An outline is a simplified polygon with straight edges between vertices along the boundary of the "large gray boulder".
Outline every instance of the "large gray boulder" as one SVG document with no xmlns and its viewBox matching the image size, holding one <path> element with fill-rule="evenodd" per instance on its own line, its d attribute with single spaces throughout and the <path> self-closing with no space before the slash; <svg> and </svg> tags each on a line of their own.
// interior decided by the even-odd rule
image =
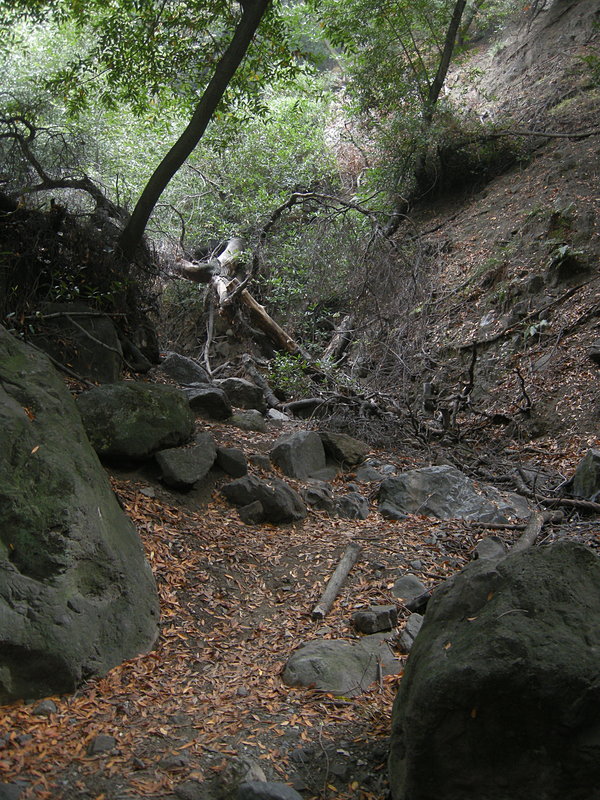
<svg viewBox="0 0 600 800">
<path fill-rule="evenodd" d="M 270 453 L 271 461 L 283 471 L 286 476 L 300 479 L 308 477 L 326 467 L 325 451 L 319 434 L 313 431 L 298 431 L 293 433 L 284 435 L 278 438 Z"/>
<path fill-rule="evenodd" d="M 77 399 L 77 406 L 92 445 L 101 458 L 117 462 L 141 461 L 150 458 L 155 452 L 187 443 L 191 438 L 194 427 L 194 417 L 185 394 L 179 389 L 169 386 L 136 382 L 123 382 L 94 388 L 81 394 Z"/>
<path fill-rule="evenodd" d="M 377 633 L 354 642 L 343 640 L 313 640 L 299 647 L 289 658 L 282 676 L 285 684 L 289 686 L 302 686 L 344 696 L 355 696 L 364 691 L 382 675 L 395 674 L 399 669 L 399 665 L 387 642 L 388 634 Z"/>
<path fill-rule="evenodd" d="M 231 503 L 243 507 L 258 502 L 262 505 L 262 515 L 265 521 L 277 523 L 297 521 L 305 518 L 307 514 L 307 509 L 299 494 L 283 481 L 275 478 L 267 481 L 249 475 L 224 485 L 221 491 Z"/>
<path fill-rule="evenodd" d="M 433 592 L 422 627 L 413 644 L 393 711 L 390 762 L 390 780 L 393 800 L 470 800 L 474 798 L 528 800 L 533 797 L 555 800 L 596 797 L 600 779 L 600 559 L 589 548 L 571 542 L 559 542 L 548 547 L 531 549 L 496 560 L 478 560 Z"/>
<path fill-rule="evenodd" d="M 411 470 L 394 477 L 387 478 L 381 485 L 379 493 L 379 502 L 382 513 L 393 518 L 395 512 L 400 519 L 402 514 L 416 514 L 444 519 L 459 518 L 482 522 L 505 523 L 514 518 L 529 517 L 530 510 L 526 501 L 520 496 L 508 493 L 504 495 L 493 487 L 476 484 L 454 466 L 444 465 Z"/>
<path fill-rule="evenodd" d="M 126 659 L 152 647 L 158 632 L 158 601 L 154 581 L 135 529 L 118 504 L 105 473 L 89 443 L 74 402 L 48 358 L 18 341 L 0 328 L 0 703 L 71 691 L 84 679 L 103 674 Z"/>
</svg>

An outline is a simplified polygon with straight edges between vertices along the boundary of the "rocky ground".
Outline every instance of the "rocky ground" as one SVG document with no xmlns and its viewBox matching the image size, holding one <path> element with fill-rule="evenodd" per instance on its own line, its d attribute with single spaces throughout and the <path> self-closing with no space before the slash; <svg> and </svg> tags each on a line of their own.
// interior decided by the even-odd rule
<svg viewBox="0 0 600 800">
<path fill-rule="evenodd" d="M 374 604 L 397 604 L 401 629 L 409 611 L 390 592 L 397 575 L 411 571 L 430 588 L 468 562 L 478 541 L 491 533 L 485 525 L 412 516 L 402 521 L 386 520 L 374 509 L 365 521 L 334 519 L 316 510 L 296 525 L 245 525 L 217 491 L 227 476 L 217 475 L 213 486 L 184 494 L 167 490 L 152 470 L 112 473 L 113 487 L 138 527 L 158 583 L 162 610 L 161 636 L 155 649 L 86 684 L 74 695 L 2 708 L 0 720 L 0 779 L 13 787 L 0 786 L 0 798 L 91 798 L 95 800 L 224 798 L 235 782 L 233 766 L 239 758 L 253 759 L 268 779 L 291 783 L 305 799 L 382 800 L 387 796 L 386 757 L 391 707 L 405 656 L 398 654 L 398 674 L 375 683 L 365 694 L 350 698 L 285 687 L 280 676 L 288 656 L 300 643 L 315 638 L 355 637 L 350 621 L 353 611 Z M 423 307 L 429 366 L 424 376 L 444 389 L 427 425 L 415 433 L 407 420 L 392 435 L 387 451 L 372 454 L 403 469 L 426 464 L 456 463 L 472 477 L 514 489 L 519 477 L 531 495 L 547 494 L 569 477 L 588 448 L 599 445 L 597 363 L 589 357 L 598 336 L 600 300 L 598 279 L 600 150 L 597 137 L 547 139 L 524 162 L 467 199 L 446 199 L 418 212 L 413 222 L 430 251 L 438 254 L 428 278 L 435 289 Z M 552 125 L 555 132 L 585 131 L 597 124 L 598 92 L 579 70 L 577 81 L 556 66 L 556 49 L 541 48 L 526 87 L 516 42 L 508 77 L 520 90 L 497 100 L 507 83 L 485 85 L 467 101 L 496 115 L 508 112 L 525 125 Z M 349 540 L 362 544 L 362 554 L 325 621 L 313 622 L 310 612 Z M 241 447 L 247 455 L 267 453 L 278 434 L 301 425 L 290 421 L 265 433 L 245 433 L 222 424 L 200 422 L 198 430 L 211 432 L 218 444 Z M 597 519 L 576 508 L 559 524 L 544 529 L 544 541 L 562 535 L 598 547 Z M 436 414 L 468 374 L 474 340 L 479 342 L 471 400 L 459 409 L 450 430 L 442 430 Z M 589 37 L 562 47 L 578 70 L 594 39 Z M 582 267 L 556 275 L 556 256 L 566 245 Z M 533 80 L 543 101 L 534 115 L 519 104 Z M 510 545 L 522 532 L 512 526 L 491 531 Z M 342 491 L 353 475 L 345 473 L 332 484 Z M 265 478 L 259 459 L 250 471 Z"/>
<path fill-rule="evenodd" d="M 430 588 L 470 560 L 477 542 L 491 533 L 486 525 L 413 516 L 401 521 L 386 520 L 374 509 L 366 520 L 342 520 L 312 510 L 304 522 L 293 525 L 245 525 L 217 491 L 229 477 L 216 473 L 213 486 L 184 493 L 170 491 L 158 481 L 154 467 L 112 474 L 113 486 L 141 534 L 158 583 L 162 613 L 161 637 L 155 649 L 112 670 L 102 679 L 91 681 L 73 695 L 4 708 L 0 725 L 2 780 L 22 786 L 21 798 L 90 798 L 108 800 L 131 798 L 224 798 L 235 784 L 240 759 L 248 759 L 270 780 L 291 783 L 304 798 L 350 798 L 381 800 L 387 796 L 386 757 L 390 711 L 405 657 L 397 651 L 397 674 L 381 679 L 362 695 L 347 697 L 284 686 L 281 675 L 286 659 L 300 643 L 317 638 L 356 638 L 350 619 L 353 612 L 368 605 L 397 604 L 400 629 L 409 612 L 391 592 L 395 578 L 410 571 Z M 198 422 L 199 431 L 210 431 L 219 445 L 242 447 L 249 459 L 260 462 L 279 434 L 300 424 L 291 422 L 263 433 L 247 433 L 221 423 Z M 363 550 L 330 613 L 320 622 L 311 620 L 311 612 L 348 541 L 361 543 Z M 567 525 L 544 529 L 546 538 L 562 535 L 591 543 L 597 538 L 594 525 L 578 515 Z M 423 462 L 400 451 L 372 454 L 404 470 Z M 510 545 L 521 533 L 520 528 L 499 528 L 492 531 Z M 332 484 L 342 494 L 355 475 L 343 472 Z M 266 471 L 252 464 L 250 471 L 265 478 Z M 364 484 L 364 494 L 376 487 Z"/>
</svg>

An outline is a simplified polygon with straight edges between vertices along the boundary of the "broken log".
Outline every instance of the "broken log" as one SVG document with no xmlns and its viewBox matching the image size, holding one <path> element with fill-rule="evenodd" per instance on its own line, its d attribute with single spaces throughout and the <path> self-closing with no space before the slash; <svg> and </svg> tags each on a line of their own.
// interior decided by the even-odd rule
<svg viewBox="0 0 600 800">
<path fill-rule="evenodd" d="M 548 522 L 553 521 L 557 521 L 562 518 L 562 513 L 556 514 L 556 512 L 545 511 L 541 512 L 533 512 L 530 517 L 524 532 L 510 550 L 510 554 L 521 552 L 534 544 L 544 525 Z"/>
<path fill-rule="evenodd" d="M 354 319 L 353 315 L 348 315 L 343 318 L 340 324 L 336 329 L 331 339 L 324 352 L 323 359 L 335 363 L 339 362 L 353 340 L 354 334 Z"/>
<path fill-rule="evenodd" d="M 361 546 L 355 542 L 351 542 L 347 547 L 324 591 L 318 603 L 314 608 L 312 612 L 312 618 L 316 620 L 323 619 L 329 611 L 343 584 L 350 571 L 358 559 L 361 552 Z"/>
</svg>

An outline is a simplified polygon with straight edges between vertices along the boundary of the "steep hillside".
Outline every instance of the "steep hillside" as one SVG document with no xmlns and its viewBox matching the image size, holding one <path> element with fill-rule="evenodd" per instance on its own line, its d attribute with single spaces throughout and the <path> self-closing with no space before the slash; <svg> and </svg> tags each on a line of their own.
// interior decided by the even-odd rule
<svg viewBox="0 0 600 800">
<path fill-rule="evenodd" d="M 441 199 L 416 213 L 410 223 L 417 226 L 423 251 L 430 254 L 422 281 L 429 286 L 429 297 L 412 313 L 421 333 L 420 379 L 425 385 L 433 429 L 436 417 L 458 439 L 470 434 L 488 446 L 512 447 L 514 441 L 534 444 L 539 453 L 563 453 L 553 466 L 563 469 L 597 440 L 599 405 L 595 352 L 600 326 L 599 260 L 600 252 L 600 145 L 598 119 L 600 88 L 584 58 L 599 52 L 599 10 L 596 2 L 559 2 L 527 23 L 511 30 L 499 44 L 482 46 L 454 75 L 452 93 L 463 98 L 465 110 L 524 134 L 512 140 L 526 142 L 529 152 L 523 161 L 473 195 Z M 478 75 L 477 85 L 462 93 L 466 80 Z M 548 136 L 532 136 L 531 131 L 548 131 Z"/>
</svg>

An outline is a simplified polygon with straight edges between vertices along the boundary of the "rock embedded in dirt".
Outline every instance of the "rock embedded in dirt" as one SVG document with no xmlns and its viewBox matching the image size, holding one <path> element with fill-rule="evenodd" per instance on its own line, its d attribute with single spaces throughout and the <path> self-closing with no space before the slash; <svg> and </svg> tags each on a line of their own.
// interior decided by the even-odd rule
<svg viewBox="0 0 600 800">
<path fill-rule="evenodd" d="M 56 704 L 53 700 L 47 699 L 35 704 L 32 711 L 33 715 L 44 716 L 49 716 L 53 714 L 57 713 L 57 708 Z"/>
<path fill-rule="evenodd" d="M 244 756 L 234 756 L 228 762 L 224 768 L 220 778 L 223 785 L 225 794 L 229 797 L 237 797 L 237 793 L 241 784 L 248 783 L 265 783 L 267 779 L 262 767 L 258 761 L 250 757 Z"/>
<path fill-rule="evenodd" d="M 248 472 L 247 460 L 242 450 L 238 448 L 228 447 L 217 447 L 216 454 L 216 464 L 225 472 L 232 477 L 237 478 L 245 476 Z"/>
<path fill-rule="evenodd" d="M 352 621 L 355 628 L 360 632 L 366 634 L 371 634 L 383 631 L 389 631 L 396 625 L 398 613 L 395 605 L 386 605 L 382 606 L 371 606 L 365 610 L 360 610 L 354 613 L 352 617 Z"/>
<path fill-rule="evenodd" d="M 600 695 L 598 691 L 598 654 L 600 650 L 600 559 L 592 550 L 571 542 L 561 541 L 546 547 L 533 547 L 497 561 L 477 560 L 434 591 L 422 628 L 411 651 L 393 710 L 390 764 L 390 783 L 394 800 L 428 800 L 435 797 L 469 798 L 484 797 L 488 800 L 540 797 L 556 800 L 594 797 L 600 784 Z"/>
<path fill-rule="evenodd" d="M 91 741 L 87 749 L 87 753 L 90 757 L 101 753 L 105 753 L 114 750 L 117 744 L 117 740 L 113 736 L 105 734 L 97 734 Z"/>
<path fill-rule="evenodd" d="M 225 420 L 232 416 L 232 407 L 224 392 L 220 388 L 209 386 L 203 387 L 197 386 L 192 387 L 183 387 L 183 390 L 187 397 L 190 407 L 195 414 L 215 420 Z"/>
<path fill-rule="evenodd" d="M 77 405 L 90 441 L 100 457 L 114 463 L 129 463 L 149 459 L 156 451 L 188 443 L 193 433 L 194 417 L 184 393 L 180 390 L 170 386 L 137 382 L 123 382 L 97 387 L 81 394 L 77 399 Z"/>
<path fill-rule="evenodd" d="M 582 460 L 578 464 L 574 475 L 571 482 L 571 488 L 572 494 L 576 497 L 596 502 L 600 494 L 600 450 L 596 449 L 590 449 Z"/>
<path fill-rule="evenodd" d="M 370 511 L 369 500 L 356 492 L 352 492 L 341 496 L 336 500 L 335 507 L 335 513 L 340 517 L 346 519 L 366 519 Z"/>
<path fill-rule="evenodd" d="M 37 698 L 72 691 L 84 680 L 104 673 L 123 661 L 151 648 L 158 634 L 158 600 L 154 580 L 135 528 L 120 508 L 107 477 L 89 443 L 71 394 L 46 356 L 20 342 L 0 327 L 0 574 L 0 704 L 23 698 Z"/>
<path fill-rule="evenodd" d="M 381 675 L 395 674 L 398 670 L 398 664 L 386 640 L 386 634 L 374 634 L 362 638 L 356 642 L 341 640 L 315 640 L 301 646 L 290 656 L 283 673 L 283 682 L 289 686 L 302 686 L 345 696 L 355 696 L 366 690 Z"/>
<path fill-rule="evenodd" d="M 241 409 L 252 409 L 256 410 L 262 414 L 266 413 L 267 407 L 263 391 L 259 386 L 244 379 L 231 377 L 226 379 L 215 380 L 214 384 L 224 391 L 228 399 L 233 407 Z"/>
<path fill-rule="evenodd" d="M 299 494 L 283 481 L 275 478 L 265 481 L 249 475 L 231 482 L 222 487 L 221 491 L 228 500 L 235 505 L 246 506 L 257 501 L 262 504 L 265 521 L 280 523 L 303 520 L 307 513 L 306 507 Z"/>
<path fill-rule="evenodd" d="M 474 558 L 483 559 L 493 559 L 502 558 L 506 553 L 506 547 L 503 541 L 498 536 L 490 536 L 480 540 L 476 546 L 473 554 Z"/>
<path fill-rule="evenodd" d="M 412 648 L 414 641 L 422 626 L 425 617 L 418 613 L 412 613 L 408 618 L 403 628 L 398 637 L 398 646 L 402 653 L 409 653 Z"/>
<path fill-rule="evenodd" d="M 238 509 L 238 515 L 243 523 L 249 525 L 256 525 L 265 521 L 266 517 L 263 505 L 260 501 L 256 500 L 246 505 L 242 506 Z"/>
<path fill-rule="evenodd" d="M 369 445 L 346 434 L 327 431 L 318 431 L 320 437 L 327 456 L 345 467 L 353 467 L 363 462 L 370 451 Z"/>
<path fill-rule="evenodd" d="M 270 453 L 271 461 L 287 476 L 300 479 L 307 478 L 326 467 L 325 453 L 320 436 L 315 431 L 299 431 L 284 435 L 278 438 Z"/>
<path fill-rule="evenodd" d="M 8 783 L 0 783 L 0 800 L 20 800 L 25 790 L 28 786 L 27 784 L 19 782 L 12 782 Z"/>
<path fill-rule="evenodd" d="M 320 481 L 309 481 L 308 485 L 302 490 L 302 495 L 306 503 L 313 508 L 329 512 L 333 512 L 335 503 L 333 490 L 324 482 Z"/>
<path fill-rule="evenodd" d="M 206 433 L 197 436 L 195 446 L 186 448 L 172 448 L 155 453 L 155 458 L 161 470 L 161 479 L 167 486 L 184 491 L 190 490 L 197 483 L 205 478 L 215 461 L 217 453 L 215 445 L 211 435 Z"/>
<path fill-rule="evenodd" d="M 442 519 L 459 518 L 483 522 L 506 523 L 513 518 L 529 517 L 530 511 L 527 502 L 518 495 L 508 493 L 504 495 L 491 486 L 476 484 L 454 466 L 444 465 L 411 470 L 385 480 L 379 490 L 380 513 L 397 511 L 400 514 L 416 514 L 436 517 Z"/>
<path fill-rule="evenodd" d="M 294 789 L 286 784 L 277 782 L 263 782 L 253 781 L 243 783 L 239 786 L 236 800 L 303 800 L 302 796 Z"/>
<path fill-rule="evenodd" d="M 190 757 L 184 753 L 177 753 L 175 754 L 170 754 L 159 760 L 158 765 L 166 771 L 176 771 L 189 765 Z"/>
<path fill-rule="evenodd" d="M 192 359 L 181 355 L 177 353 L 170 353 L 162 362 L 158 368 L 158 371 L 175 381 L 183 385 L 196 384 L 211 384 L 210 376 L 202 366 Z"/>
<path fill-rule="evenodd" d="M 408 573 L 396 579 L 392 589 L 392 594 L 396 597 L 406 600 L 411 600 L 418 597 L 426 591 L 426 587 L 414 574 Z"/>
<path fill-rule="evenodd" d="M 255 410 L 248 410 L 246 411 L 239 411 L 234 414 L 227 420 L 229 424 L 242 430 L 260 432 L 264 433 L 267 432 L 267 428 L 265 420 L 261 413 Z"/>
<path fill-rule="evenodd" d="M 357 481 L 365 483 L 370 482 L 381 482 L 384 478 L 384 474 L 373 467 L 368 465 L 364 465 L 357 470 L 355 477 Z"/>
<path fill-rule="evenodd" d="M 206 800 L 211 797 L 206 785 L 200 781 L 189 779 L 175 786 L 173 791 L 178 800 Z"/>
</svg>

